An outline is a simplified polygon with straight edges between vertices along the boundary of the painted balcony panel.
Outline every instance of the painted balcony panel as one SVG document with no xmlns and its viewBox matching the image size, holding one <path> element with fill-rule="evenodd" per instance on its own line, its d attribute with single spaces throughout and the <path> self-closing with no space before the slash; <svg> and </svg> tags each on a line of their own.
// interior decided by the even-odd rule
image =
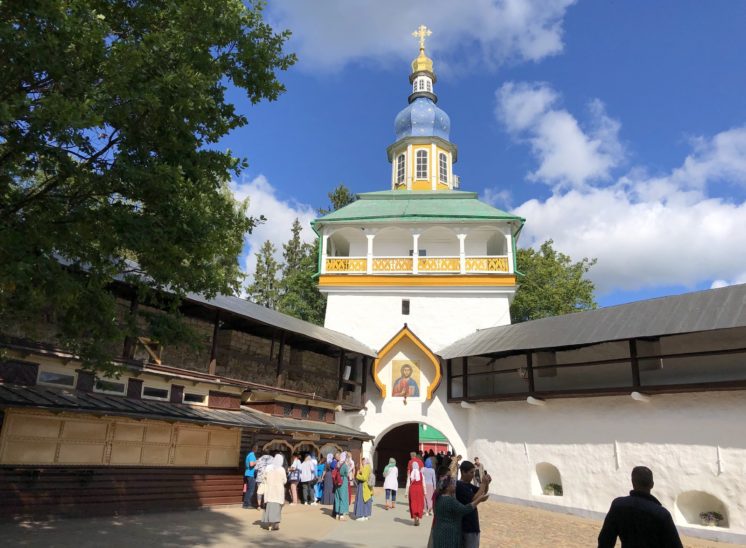
<svg viewBox="0 0 746 548">
<path fill-rule="evenodd" d="M 367 269 L 367 261 L 366 257 L 334 257 L 326 259 L 326 271 L 330 273 L 365 273 Z"/>
<path fill-rule="evenodd" d="M 413 261 L 412 257 L 378 257 L 372 259 L 372 269 L 374 273 L 411 273 L 413 268 Z"/>
</svg>

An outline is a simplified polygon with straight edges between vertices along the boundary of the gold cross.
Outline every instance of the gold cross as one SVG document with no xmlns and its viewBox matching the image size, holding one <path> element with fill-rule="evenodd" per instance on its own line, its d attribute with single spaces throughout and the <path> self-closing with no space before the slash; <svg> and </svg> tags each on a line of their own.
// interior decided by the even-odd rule
<svg viewBox="0 0 746 548">
<path fill-rule="evenodd" d="M 412 37 L 419 38 L 419 44 L 420 50 L 425 50 L 425 37 L 429 36 L 433 33 L 424 25 L 420 25 L 417 30 L 412 33 Z"/>
</svg>

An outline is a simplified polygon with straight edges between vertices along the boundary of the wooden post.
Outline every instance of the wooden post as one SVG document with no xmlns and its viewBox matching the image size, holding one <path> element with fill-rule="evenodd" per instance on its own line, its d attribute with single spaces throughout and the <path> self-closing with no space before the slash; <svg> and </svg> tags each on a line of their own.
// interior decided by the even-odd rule
<svg viewBox="0 0 746 548">
<path fill-rule="evenodd" d="M 130 360 L 134 358 L 135 346 L 136 338 L 128 336 L 126 336 L 124 342 L 122 356 L 125 359 Z M 139 300 L 136 293 L 135 296 L 131 299 L 130 310 L 130 314 L 136 316 L 138 310 L 139 304 Z M 134 323 L 137 325 L 136 318 Z"/>
<path fill-rule="evenodd" d="M 338 382 L 338 394 L 337 399 L 342 401 L 343 397 L 344 386 L 343 383 L 343 379 L 345 363 L 345 353 L 344 349 L 340 349 L 339 361 Z"/>
<path fill-rule="evenodd" d="M 220 324 L 220 311 L 218 310 L 215 314 L 214 325 L 211 349 L 210 358 L 208 366 L 208 374 L 212 375 L 216 375 L 217 347 L 217 343 L 218 335 Z"/>
<path fill-rule="evenodd" d="M 447 388 L 447 400 L 451 400 L 452 396 L 452 360 L 447 358 L 446 362 L 446 366 Z"/>
<path fill-rule="evenodd" d="M 532 396 L 535 391 L 534 379 L 533 370 L 533 356 L 532 352 L 526 352 L 526 363 L 528 379 L 529 388 L 529 392 Z"/>
<path fill-rule="evenodd" d="M 637 348 L 636 339 L 629 339 L 629 350 L 632 370 L 633 386 L 638 389 L 641 385 L 639 366 L 639 363 L 637 353 Z"/>
<path fill-rule="evenodd" d="M 465 355 L 462 359 L 462 363 L 463 371 L 462 370 L 463 378 L 463 400 L 468 402 L 468 359 Z"/>
<path fill-rule="evenodd" d="M 366 404 L 368 400 L 367 395 L 368 375 L 368 371 L 370 362 L 370 358 L 365 355 L 362 359 L 362 369 L 361 392 L 361 401 L 362 405 Z"/>
<path fill-rule="evenodd" d="M 280 332 L 280 338 L 278 352 L 277 356 L 276 375 L 276 387 L 283 387 L 285 379 L 284 376 L 284 364 L 283 366 L 284 352 L 285 340 L 286 334 L 284 330 Z"/>
</svg>

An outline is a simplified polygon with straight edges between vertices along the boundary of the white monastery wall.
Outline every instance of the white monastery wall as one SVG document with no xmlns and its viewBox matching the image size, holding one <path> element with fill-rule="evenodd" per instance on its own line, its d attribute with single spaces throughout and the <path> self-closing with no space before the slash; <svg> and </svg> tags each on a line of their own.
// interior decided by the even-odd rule
<svg viewBox="0 0 746 548">
<path fill-rule="evenodd" d="M 655 484 L 653 493 L 672 514 L 678 526 L 690 527 L 693 534 L 728 540 L 728 533 L 746 534 L 746 401 L 743 392 L 702 392 L 704 393 L 655 395 L 644 403 L 627 396 L 591 398 L 551 399 L 543 406 L 528 405 L 525 401 L 476 404 L 469 411 L 468 458 L 479 457 L 493 478 L 491 494 L 530 504 L 550 504 L 578 514 L 593 515 L 604 514 L 615 497 L 626 495 L 631 488 L 630 475 L 633 466 L 647 465 L 654 472 Z M 556 467 L 561 477 L 563 496 L 544 495 L 542 482 L 537 478 L 537 465 L 548 463 Z M 704 528 L 699 525 L 698 512 L 718 510 L 726 516 L 729 528 Z M 716 497 L 725 506 L 721 508 L 707 494 Z M 462 409 L 451 404 L 448 409 L 461 413 Z"/>
<path fill-rule="evenodd" d="M 506 294 L 481 292 L 467 293 L 446 292 L 428 293 L 407 289 L 400 292 L 348 293 L 335 292 L 328 295 L 325 322 L 325 327 L 345 333 L 375 349 L 379 349 L 394 336 L 405 323 L 430 348 L 435 351 L 482 328 L 506 324 L 510 322 L 508 298 Z M 402 299 L 410 299 L 410 315 L 402 315 Z"/>
</svg>

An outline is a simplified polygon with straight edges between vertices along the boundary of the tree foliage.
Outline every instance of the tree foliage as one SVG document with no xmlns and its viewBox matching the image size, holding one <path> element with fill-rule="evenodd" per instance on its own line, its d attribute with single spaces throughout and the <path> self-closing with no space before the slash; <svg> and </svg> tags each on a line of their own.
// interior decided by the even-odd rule
<svg viewBox="0 0 746 548">
<path fill-rule="evenodd" d="M 326 208 L 320 208 L 318 211 L 320 215 L 326 215 L 348 205 L 356 200 L 356 197 L 342 182 L 332 191 L 327 194 L 331 204 Z"/>
<path fill-rule="evenodd" d="M 216 146 L 220 138 L 248 121 L 225 96 L 228 82 L 244 93 L 250 103 L 276 99 L 284 89 L 275 72 L 289 68 L 296 58 L 281 51 L 289 33 L 276 33 L 262 19 L 261 5 L 237 0 L 142 0 L 134 3 L 115 0 L 12 0 L 0 3 L 0 289 L 0 322 L 35 324 L 43 314 L 54 317 L 62 343 L 81 354 L 87 364 L 102 363 L 111 357 L 112 341 L 133 331 L 131 318 L 119 318 L 109 286 L 115 278 L 143 284 L 176 296 L 166 307 L 174 313 L 180 296 L 192 291 L 210 296 L 237 291 L 242 280 L 237 260 L 245 235 L 256 223 L 234 199 L 225 182 L 247 163 Z"/>
<path fill-rule="evenodd" d="M 280 283 L 278 276 L 281 268 L 274 256 L 276 249 L 270 240 L 266 240 L 256 255 L 257 261 L 252 284 L 248 288 L 248 292 L 253 302 L 260 305 L 273 309 L 277 307 L 280 294 Z"/>
<path fill-rule="evenodd" d="M 594 295 L 594 285 L 592 281 L 584 277 L 597 260 L 585 258 L 574 263 L 570 257 L 553 249 L 553 240 L 548 240 L 541 245 L 538 251 L 530 248 L 517 250 L 517 267 L 524 275 L 511 307 L 511 318 L 514 323 L 546 317 L 560 315 L 597 307 Z"/>
</svg>

